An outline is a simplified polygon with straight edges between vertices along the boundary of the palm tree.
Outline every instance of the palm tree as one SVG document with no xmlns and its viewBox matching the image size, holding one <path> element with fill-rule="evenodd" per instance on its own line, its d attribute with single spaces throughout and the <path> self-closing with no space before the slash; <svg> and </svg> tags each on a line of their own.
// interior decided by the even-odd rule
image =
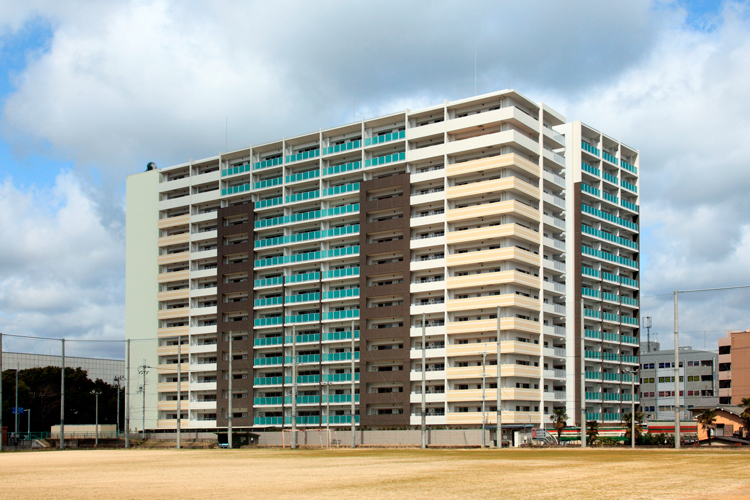
<svg viewBox="0 0 750 500">
<path fill-rule="evenodd" d="M 566 427 L 567 423 L 568 416 L 564 408 L 557 408 L 553 410 L 553 414 L 549 416 L 553 422 L 558 434 L 558 443 L 561 443 L 561 438 L 562 430 Z"/>
<path fill-rule="evenodd" d="M 587 421 L 587 433 L 588 441 L 589 445 L 593 444 L 596 440 L 598 436 L 599 432 L 598 425 L 598 421 L 594 420 L 590 420 L 592 421 Z"/>
<path fill-rule="evenodd" d="M 744 410 L 740 416 L 746 419 L 745 432 L 745 436 L 750 436 L 750 397 L 745 397 L 741 399 L 741 404 L 744 408 Z"/>
<path fill-rule="evenodd" d="M 637 411 L 635 413 L 635 437 L 636 441 L 642 434 L 643 429 L 642 425 L 644 418 L 644 413 Z M 631 435 L 632 419 L 632 413 L 628 413 L 623 415 L 623 420 L 626 426 L 626 436 L 629 442 L 630 443 L 633 438 Z"/>
<path fill-rule="evenodd" d="M 706 409 L 697 416 L 696 419 L 699 425 L 701 425 L 707 433 L 708 445 L 711 446 L 711 429 L 715 428 L 716 413 L 714 409 Z"/>
</svg>

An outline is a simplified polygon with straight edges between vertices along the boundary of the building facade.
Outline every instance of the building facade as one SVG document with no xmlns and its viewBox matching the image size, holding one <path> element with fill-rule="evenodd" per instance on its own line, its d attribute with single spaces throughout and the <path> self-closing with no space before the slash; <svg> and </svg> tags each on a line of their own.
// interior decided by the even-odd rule
<svg viewBox="0 0 750 500">
<path fill-rule="evenodd" d="M 750 397 L 750 330 L 738 331 L 728 332 L 726 337 L 718 340 L 719 354 L 719 400 L 721 405 L 734 405 L 738 406 L 742 404 L 742 399 Z"/>
<path fill-rule="evenodd" d="M 674 376 L 674 349 L 661 351 L 657 349 L 650 352 L 642 352 L 640 357 L 641 367 L 641 408 L 647 420 L 656 420 L 663 421 L 674 420 L 675 391 Z M 687 420 L 691 418 L 691 409 L 696 406 L 713 405 L 718 404 L 717 376 L 718 356 L 714 351 L 694 350 L 690 347 L 680 347 L 679 354 L 680 361 L 679 374 L 681 387 L 680 394 L 680 405 L 684 408 L 683 419 Z"/>
<path fill-rule="evenodd" d="M 498 370 L 503 424 L 548 424 L 553 408 L 567 408 L 571 421 L 579 422 L 582 405 L 590 419 L 617 423 L 628 409 L 639 356 L 639 151 L 582 123 L 567 123 L 562 115 L 513 91 L 503 91 L 415 111 L 411 110 L 139 174 L 128 177 L 127 334 L 132 339 L 156 338 L 159 345 L 136 341 L 134 358 L 154 367 L 145 386 L 158 407 L 146 427 L 174 430 L 177 416 L 177 343 L 181 340 L 182 428 L 209 429 L 226 427 L 230 396 L 234 428 L 276 428 L 292 424 L 292 392 L 296 376 L 298 426 L 360 426 L 364 428 L 407 428 L 421 423 L 422 377 L 426 377 L 426 421 L 429 426 L 476 426 L 496 423 Z"/>
</svg>

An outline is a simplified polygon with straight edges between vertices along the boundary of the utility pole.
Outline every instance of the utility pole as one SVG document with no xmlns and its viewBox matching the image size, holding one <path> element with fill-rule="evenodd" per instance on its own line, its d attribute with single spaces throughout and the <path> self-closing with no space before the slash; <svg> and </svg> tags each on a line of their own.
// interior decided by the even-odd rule
<svg viewBox="0 0 750 500">
<path fill-rule="evenodd" d="M 60 449 L 63 450 L 64 448 L 64 416 L 65 412 L 64 407 L 65 399 L 64 395 L 65 391 L 65 341 L 64 337 L 61 341 L 62 350 L 61 365 L 62 366 L 61 373 L 61 399 L 60 422 Z"/>
<path fill-rule="evenodd" d="M 351 416 L 350 420 L 351 426 L 351 448 L 356 448 L 356 426 L 355 387 L 355 330 L 354 321 L 352 321 L 351 326 L 351 385 Z M 360 348 L 363 345 L 360 341 Z"/>
<path fill-rule="evenodd" d="M 139 368 L 139 372 L 143 377 L 142 387 L 141 385 L 138 392 L 142 394 L 142 439 L 145 440 L 145 409 L 146 389 L 147 380 L 146 382 L 146 376 L 148 372 L 148 368 L 152 368 L 146 364 L 146 359 L 143 359 L 143 365 Z"/>
<path fill-rule="evenodd" d="M 19 438 L 19 417 L 18 396 L 19 392 L 18 388 L 19 382 L 19 367 L 17 363 L 17 368 L 15 372 L 15 409 L 14 413 L 15 417 L 14 427 L 16 440 Z"/>
<path fill-rule="evenodd" d="M 502 415 L 502 405 L 501 382 L 501 314 L 500 316 L 501 308 L 497 307 L 497 334 L 496 338 L 497 344 L 497 393 L 496 398 L 497 402 L 496 413 L 496 428 L 497 448 L 502 448 L 502 423 L 501 419 Z"/>
<path fill-rule="evenodd" d="M 98 447 L 99 441 L 99 434 L 98 411 L 98 396 L 103 393 L 101 391 L 91 390 L 91 394 L 95 395 L 95 446 Z"/>
<path fill-rule="evenodd" d="M 421 448 L 426 450 L 426 381 L 426 330 L 426 316 L 424 312 L 422 315 L 422 361 L 421 400 Z"/>
<path fill-rule="evenodd" d="M 292 431 L 291 448 L 296 450 L 297 446 L 297 371 L 296 339 L 296 326 L 292 325 L 292 330 L 292 404 Z"/>
<path fill-rule="evenodd" d="M 122 376 L 116 376 L 114 379 L 117 385 L 117 403 L 116 426 L 116 435 L 119 440 L 120 428 L 120 391 L 121 381 L 125 378 Z"/>
<path fill-rule="evenodd" d="M 2 365 L 2 355 L 3 351 L 2 344 L 2 339 L 3 335 L 0 331 L 0 434 L 2 433 L 2 410 L 3 406 L 2 391 L 2 372 L 3 374 Z M 0 451 L 3 451 L 2 436 L 0 435 Z"/>
<path fill-rule="evenodd" d="M 125 381 L 126 385 L 125 390 L 125 446 L 128 450 L 130 446 L 129 438 L 130 424 L 130 396 L 129 396 L 131 384 L 130 383 L 130 339 L 126 339 L 126 370 Z"/>
<path fill-rule="evenodd" d="M 30 415 L 31 413 L 31 409 L 29 408 L 26 409 L 28 419 L 27 424 L 28 439 L 31 440 L 31 419 Z"/>
<path fill-rule="evenodd" d="M 322 381 L 321 384 L 326 387 L 326 420 L 327 442 L 327 448 L 330 449 L 331 447 L 330 422 L 330 389 L 331 381 Z"/>
<path fill-rule="evenodd" d="M 586 409 L 585 404 L 586 400 L 585 389 L 585 327 L 584 323 L 585 313 L 585 307 L 583 298 L 581 299 L 580 314 L 580 374 L 581 380 L 580 385 L 581 417 L 581 444 L 582 448 L 586 448 Z"/>
<path fill-rule="evenodd" d="M 181 353 L 181 336 L 178 336 L 177 355 L 177 402 L 176 435 L 176 449 L 181 449 L 181 366 L 182 362 Z"/>
<path fill-rule="evenodd" d="M 228 389 L 229 393 L 228 412 L 228 445 L 229 449 L 233 449 L 233 372 L 233 332 L 229 331 L 229 372 Z"/>
<path fill-rule="evenodd" d="M 631 370 L 631 449 L 635 449 L 635 442 L 636 438 L 635 431 L 635 422 L 636 418 L 635 411 L 635 384 L 636 370 Z"/>
<path fill-rule="evenodd" d="M 678 291 L 674 291 L 674 385 L 675 383 L 674 400 L 675 405 L 674 408 L 675 422 L 674 426 L 675 438 L 675 449 L 680 449 L 681 445 L 680 426 L 680 405 L 679 382 L 679 346 L 678 323 Z"/>
<path fill-rule="evenodd" d="M 486 406 L 486 391 L 485 393 L 486 385 L 485 383 L 486 381 L 485 371 L 486 367 L 486 354 L 487 348 L 485 342 L 485 349 L 482 356 L 482 448 L 484 449 L 486 446 L 486 412 L 485 414 Z"/>
<path fill-rule="evenodd" d="M 652 318 L 651 316 L 647 316 L 643 318 L 643 325 L 647 330 L 647 352 L 651 353 L 650 336 L 650 329 L 652 325 Z"/>
</svg>

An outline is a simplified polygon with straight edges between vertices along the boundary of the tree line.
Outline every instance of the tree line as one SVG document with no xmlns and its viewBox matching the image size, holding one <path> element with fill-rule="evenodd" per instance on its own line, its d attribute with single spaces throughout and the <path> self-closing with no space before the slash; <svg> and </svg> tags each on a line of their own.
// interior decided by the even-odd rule
<svg viewBox="0 0 750 500">
<path fill-rule="evenodd" d="M 117 387 L 100 379 L 90 380 L 86 371 L 79 368 L 65 368 L 65 424 L 94 424 L 96 408 L 95 396 L 91 391 L 102 392 L 99 396 L 99 425 L 115 424 L 117 420 L 117 402 L 118 392 Z M 60 424 L 60 409 L 61 367 L 46 367 L 25 369 L 18 372 L 18 407 L 31 410 L 31 432 L 49 432 L 51 426 Z M 2 410 L 3 426 L 7 428 L 9 433 L 15 432 L 15 416 L 12 411 L 15 406 L 16 382 L 16 369 L 9 369 L 2 372 L 2 385 L 3 395 Z M 19 432 L 23 433 L 28 432 L 28 415 L 25 411 L 19 418 Z M 120 389 L 120 427 L 124 426 L 124 388 Z"/>
</svg>

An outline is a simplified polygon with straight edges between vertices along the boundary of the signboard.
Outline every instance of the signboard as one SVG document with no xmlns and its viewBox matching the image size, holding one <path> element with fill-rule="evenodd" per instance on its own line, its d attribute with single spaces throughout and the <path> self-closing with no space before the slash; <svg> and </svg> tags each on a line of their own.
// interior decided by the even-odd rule
<svg viewBox="0 0 750 500">
<path fill-rule="evenodd" d="M 13 407 L 12 410 L 12 414 L 24 414 L 24 408 L 22 407 Z"/>
</svg>

